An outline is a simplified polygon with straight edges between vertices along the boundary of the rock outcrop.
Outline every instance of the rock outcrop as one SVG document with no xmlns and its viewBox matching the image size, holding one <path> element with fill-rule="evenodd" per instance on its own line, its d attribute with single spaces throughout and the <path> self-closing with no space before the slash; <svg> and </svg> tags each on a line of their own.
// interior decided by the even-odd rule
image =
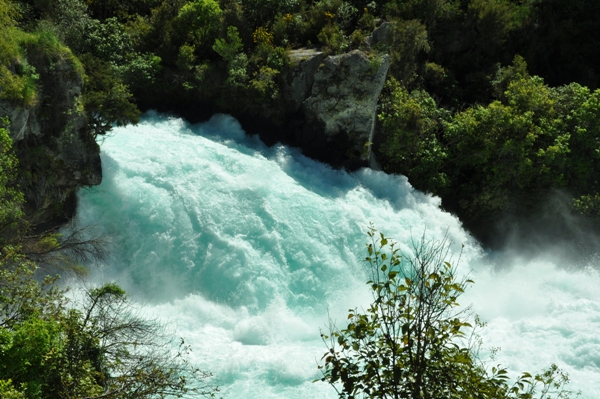
<svg viewBox="0 0 600 399">
<path fill-rule="evenodd" d="M 28 61 L 39 73 L 37 100 L 33 105 L 26 106 L 0 100 L 0 116 L 8 116 L 10 120 L 10 132 L 19 161 L 20 175 L 19 184 L 26 197 L 26 212 L 33 218 L 34 223 L 69 217 L 72 212 L 76 190 L 81 187 L 100 184 L 102 177 L 99 148 L 92 133 L 87 128 L 87 120 L 82 108 L 80 97 L 84 81 L 81 67 L 67 49 L 63 48 L 52 53 L 29 51 Z"/>
<path fill-rule="evenodd" d="M 334 166 L 352 168 L 368 164 L 375 123 L 377 102 L 384 84 L 389 66 L 389 57 L 385 55 L 374 55 L 358 50 L 339 55 L 325 57 L 322 53 L 314 50 L 296 50 L 289 53 L 293 66 L 288 72 L 282 88 L 282 93 L 288 121 L 284 129 L 289 143 L 301 147 L 305 155 L 328 163 Z"/>
</svg>

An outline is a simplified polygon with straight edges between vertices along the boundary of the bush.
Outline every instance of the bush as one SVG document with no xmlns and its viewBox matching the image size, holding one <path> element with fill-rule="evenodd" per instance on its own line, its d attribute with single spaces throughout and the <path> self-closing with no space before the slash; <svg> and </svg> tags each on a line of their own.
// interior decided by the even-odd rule
<svg viewBox="0 0 600 399">
<path fill-rule="evenodd" d="M 279 95 L 279 93 L 276 79 L 279 73 L 279 71 L 273 69 L 263 65 L 255 76 L 250 82 L 250 83 L 255 95 L 259 98 L 264 101 L 270 102 L 277 99 Z"/>
<path fill-rule="evenodd" d="M 54 279 L 47 279 L 45 284 L 39 284 L 34 278 L 37 267 L 34 263 L 23 260 L 21 255 L 3 246 L 0 264 L 0 364 L 0 397 L 10 399 L 108 398 L 207 397 L 214 397 L 218 390 L 207 382 L 210 375 L 193 367 L 185 360 L 188 349 L 182 341 L 178 342 L 156 321 L 142 318 L 119 286 L 111 284 L 87 290 L 81 300 L 69 303 L 63 292 L 53 287 Z"/>
<path fill-rule="evenodd" d="M 19 16 L 18 10 L 11 2 L 0 0 L 0 99 L 4 99 L 15 102 L 24 106 L 28 106 L 35 105 L 37 101 L 37 80 L 39 76 L 36 72 L 35 68 L 28 63 L 26 59 L 26 54 L 22 47 L 24 40 L 29 40 L 34 35 L 28 35 L 16 28 L 16 22 Z"/>
<path fill-rule="evenodd" d="M 22 205 L 24 201 L 23 194 L 17 189 L 16 182 L 18 161 L 14 153 L 11 140 L 8 129 L 0 126 L 0 202 L 2 205 L 0 208 L 0 246 L 6 245 L 8 242 L 12 242 L 17 234 L 14 232 L 18 227 L 23 216 Z M 7 128 L 8 126 L 8 120 L 5 118 L 0 120 Z"/>
<path fill-rule="evenodd" d="M 218 3 L 214 0 L 196 0 L 187 3 L 181 8 L 175 22 L 175 24 L 180 31 L 187 36 L 189 41 L 196 46 L 198 50 L 203 49 L 208 49 L 213 43 L 221 27 L 221 21 L 222 11 Z"/>
<path fill-rule="evenodd" d="M 448 186 L 448 179 L 443 168 L 448 158 L 447 151 L 441 140 L 443 129 L 443 121 L 449 117 L 449 113 L 438 107 L 434 99 L 429 96 L 426 92 L 417 90 L 409 92 L 392 77 L 386 85 L 380 109 L 379 118 L 383 142 L 379 149 L 383 156 L 384 168 L 407 176 L 413 185 L 421 190 L 434 193 L 438 193 Z"/>
<path fill-rule="evenodd" d="M 326 54 L 337 54 L 343 52 L 348 49 L 349 45 L 348 43 L 348 39 L 343 32 L 336 24 L 332 23 L 328 23 L 320 32 L 318 35 L 318 39 L 323 46 L 322 51 Z"/>
<path fill-rule="evenodd" d="M 535 377 L 524 372 L 512 386 L 508 381 L 507 370 L 498 366 L 488 371 L 477 357 L 477 340 L 471 340 L 464 331 L 472 330 L 468 309 L 459 310 L 458 298 L 473 281 L 457 276 L 456 267 L 447 262 L 448 246 L 446 241 L 428 241 L 423 238 L 413 243 L 411 256 L 403 256 L 397 246 L 371 227 L 369 231 L 370 242 L 367 246 L 371 277 L 367 284 L 371 287 L 374 302 L 364 311 L 350 310 L 347 326 L 341 330 L 331 326 L 327 333 L 322 335 L 328 351 L 323 355 L 322 380 L 335 386 L 340 398 L 354 398 L 360 395 L 370 398 L 444 399 L 457 398 L 502 399 L 545 398 L 555 393 L 561 398 L 572 397 L 564 388 L 568 379 L 555 365 Z M 475 319 L 477 326 L 484 325 Z"/>
</svg>

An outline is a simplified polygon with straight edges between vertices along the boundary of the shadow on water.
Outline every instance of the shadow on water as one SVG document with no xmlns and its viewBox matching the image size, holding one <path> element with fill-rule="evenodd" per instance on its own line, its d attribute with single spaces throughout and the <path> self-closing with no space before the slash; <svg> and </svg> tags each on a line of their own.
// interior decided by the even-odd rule
<svg viewBox="0 0 600 399">
<path fill-rule="evenodd" d="M 431 202 L 432 197 L 415 190 L 410 184 L 405 176 L 388 175 L 383 172 L 365 168 L 352 172 L 336 169 L 305 156 L 296 148 L 291 148 L 279 143 L 275 144 L 270 147 L 266 146 L 256 135 L 252 136 L 247 135 L 238 121 L 229 115 L 220 114 L 212 117 L 209 121 L 189 126 L 189 130 L 195 134 L 220 143 L 247 155 L 254 156 L 262 156 L 269 160 L 277 163 L 282 171 L 304 188 L 322 197 L 329 198 L 342 198 L 350 191 L 360 187 L 366 188 L 376 199 L 388 201 L 396 211 L 413 205 L 419 202 Z M 158 116 L 150 115 L 150 121 L 154 123 L 162 119 Z"/>
<path fill-rule="evenodd" d="M 347 191 L 354 189 L 360 185 L 353 176 L 342 170 L 336 170 L 328 166 L 304 156 L 299 149 L 287 147 L 280 143 L 276 143 L 269 147 L 256 135 L 247 135 L 240 123 L 230 115 L 218 114 L 211 117 L 208 121 L 191 125 L 185 122 L 185 128 L 194 134 L 226 146 L 242 154 L 257 157 L 261 156 L 278 164 L 282 171 L 304 188 L 311 191 L 320 196 L 328 198 L 336 198 L 343 197 Z M 163 123 L 167 121 L 165 117 L 159 115 L 154 112 L 145 113 L 144 121 L 150 124 Z"/>
</svg>

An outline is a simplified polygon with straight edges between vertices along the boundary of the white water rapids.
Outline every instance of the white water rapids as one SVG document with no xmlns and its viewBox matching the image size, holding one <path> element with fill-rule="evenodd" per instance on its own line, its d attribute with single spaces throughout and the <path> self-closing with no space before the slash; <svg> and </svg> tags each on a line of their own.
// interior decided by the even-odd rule
<svg viewBox="0 0 600 399">
<path fill-rule="evenodd" d="M 461 305 L 473 304 L 473 311 L 489 324 L 481 333 L 485 348 L 501 347 L 496 360 L 515 374 L 522 371 L 538 372 L 554 362 L 571 375 L 570 389 L 581 390 L 583 399 L 591 399 L 600 396 L 600 276 L 593 268 L 561 269 L 559 259 L 520 262 L 516 257 L 497 269 L 487 264 L 485 254 L 454 216 L 439 210 L 440 200 L 414 190 L 405 178 L 365 169 L 350 174 L 307 159 L 295 150 L 279 145 L 267 149 L 257 138 L 246 136 L 234 118 L 220 115 L 203 124 L 190 126 L 180 119 L 150 113 L 136 126 L 118 128 L 102 142 L 103 185 L 80 191 L 77 224 L 93 224 L 115 242 L 111 261 L 91 273 L 95 282 L 117 281 L 150 313 L 162 319 L 192 346 L 192 359 L 198 366 L 212 371 L 226 398 L 335 399 L 335 391 L 325 383 L 313 383 L 320 375 L 316 364 L 326 349 L 318 336 L 330 317 L 342 325 L 349 309 L 368 305 L 371 299 L 367 285 L 367 265 L 363 262 L 369 222 L 407 249 L 412 236 L 440 238 L 447 232 L 455 254 L 464 246 L 459 271 L 470 274 L 476 284 L 462 297 Z"/>
</svg>

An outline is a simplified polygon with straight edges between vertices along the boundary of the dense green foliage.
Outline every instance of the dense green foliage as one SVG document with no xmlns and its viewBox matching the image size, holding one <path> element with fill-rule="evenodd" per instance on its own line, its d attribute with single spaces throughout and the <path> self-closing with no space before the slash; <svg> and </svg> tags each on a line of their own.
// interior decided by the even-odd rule
<svg viewBox="0 0 600 399">
<path fill-rule="evenodd" d="M 183 343 L 177 347 L 172 338 L 159 323 L 141 318 L 118 285 L 110 284 L 86 291 L 85 297 L 74 303 L 68 301 L 62 292 L 53 287 L 53 279 L 48 279 L 41 286 L 34 277 L 37 269 L 35 264 L 24 259 L 18 254 L 8 255 L 5 250 L 0 265 L 0 293 L 0 389 L 28 399 L 85 398 L 139 398 L 201 396 L 213 397 L 216 389 L 199 382 L 210 376 L 194 368 L 185 361 L 186 348 Z"/>
<path fill-rule="evenodd" d="M 0 1 L 0 99 L 5 99 L 17 102 L 24 105 L 33 105 L 36 101 L 36 81 L 39 76 L 35 73 L 35 69 L 24 59 L 22 45 L 27 36 L 16 28 L 16 19 L 19 15 L 18 11 L 11 2 Z"/>
<path fill-rule="evenodd" d="M 472 281 L 458 278 L 456 269 L 445 260 L 448 255 L 447 242 L 429 242 L 424 239 L 413 243 L 412 254 L 403 256 L 395 244 L 371 228 L 366 261 L 370 264 L 371 280 L 367 283 L 371 288 L 374 302 L 365 310 L 350 310 L 347 326 L 341 330 L 332 325 L 322 337 L 328 349 L 323 356 L 322 379 L 336 388 L 340 398 L 446 399 L 457 398 L 498 399 L 569 398 L 575 395 L 564 388 L 569 379 L 554 366 L 535 376 L 525 372 L 514 382 L 510 384 L 507 369 L 497 366 L 488 369 L 477 355 L 481 341 L 469 321 L 470 315 L 467 309 L 460 310 L 457 300 Z M 484 323 L 475 318 L 475 327 L 483 327 Z"/>
<path fill-rule="evenodd" d="M 0 245 L 6 245 L 19 227 L 20 221 L 23 216 L 21 209 L 21 205 L 23 201 L 23 196 L 14 184 L 16 177 L 17 160 L 12 150 L 12 141 L 6 128 L 0 126 L 0 224 L 0 230 L 2 233 L 0 236 Z M 5 119 L 0 122 L 9 123 Z"/>
<path fill-rule="evenodd" d="M 57 25 L 45 20 L 39 22 L 35 28 L 26 30 L 24 26 L 18 26 L 18 21 L 25 19 L 20 16 L 29 14 L 25 11 L 32 11 L 23 4 L 2 0 L 0 4 L 0 22 L 2 29 L 0 36 L 0 98 L 27 107 L 39 105 L 39 85 L 40 73 L 33 64 L 44 63 L 50 71 L 59 63 L 67 60 L 78 74 L 86 76 L 86 83 L 83 95 L 84 110 L 90 118 L 89 128 L 95 134 L 103 134 L 110 129 L 113 123 L 122 124 L 138 121 L 139 111 L 131 101 L 132 94 L 123 79 L 135 73 L 138 80 L 145 76 L 136 70 L 138 59 L 133 60 L 130 68 L 116 69 L 120 64 L 110 65 L 106 61 L 97 59 L 94 54 L 104 57 L 108 55 L 123 53 L 123 37 L 118 37 L 113 25 L 99 26 L 98 21 L 85 18 L 81 8 L 70 9 L 71 4 L 66 4 L 62 1 L 57 2 Z M 78 44 L 72 47 L 74 51 L 82 51 L 81 57 L 84 66 L 58 38 L 62 38 L 68 45 L 70 40 Z M 84 19 L 87 23 L 78 24 L 77 17 Z M 67 22 L 65 18 L 74 18 L 74 23 Z M 64 15 L 58 12 L 68 10 Z M 60 29 L 62 23 L 64 30 Z"/>
<path fill-rule="evenodd" d="M 598 154 L 600 135 L 597 122 L 600 117 L 600 91 L 592 91 L 576 83 L 554 88 L 548 86 L 540 77 L 528 75 L 524 60 L 517 56 L 512 65 L 498 70 L 492 82 L 493 100 L 487 106 L 475 105 L 453 114 L 438 106 L 428 94 L 418 90 L 409 91 L 397 84 L 389 86 L 390 93 L 382 105 L 381 125 L 387 139 L 380 148 L 390 169 L 403 171 L 415 186 L 456 200 L 462 213 L 473 219 L 499 211 L 531 209 L 535 201 L 553 189 L 562 188 L 586 198 L 597 191 Z"/>
</svg>

